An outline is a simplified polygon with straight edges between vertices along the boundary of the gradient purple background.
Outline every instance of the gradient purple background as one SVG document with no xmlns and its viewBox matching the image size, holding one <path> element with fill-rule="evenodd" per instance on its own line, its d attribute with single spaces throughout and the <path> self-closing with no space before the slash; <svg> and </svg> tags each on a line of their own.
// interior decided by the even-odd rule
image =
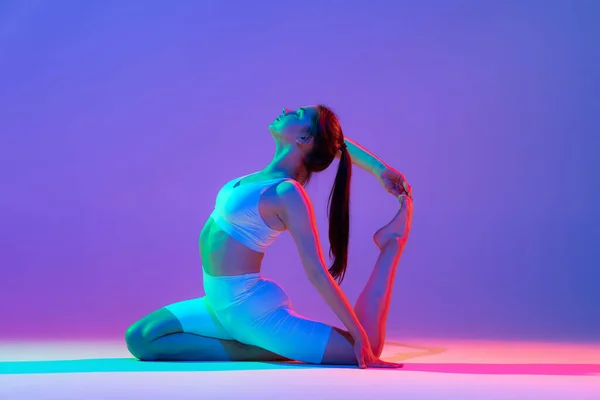
<svg viewBox="0 0 600 400">
<path fill-rule="evenodd" d="M 263 168 L 271 159 L 275 147 L 266 127 L 282 108 L 322 102 L 331 105 L 341 117 L 346 134 L 407 175 L 416 195 L 413 231 L 399 269 L 388 329 L 399 336 L 460 337 L 554 340 L 595 340 L 600 338 L 600 244 L 599 179 L 600 2 L 591 1 L 93 1 L 1 1 L 0 8 L 0 338 L 120 338 L 129 323 L 160 306 L 203 294 L 196 238 L 212 209 L 218 188 L 228 180 Z M 342 287 L 354 302 L 378 254 L 370 236 L 394 215 L 398 204 L 370 175 L 355 167 L 352 196 L 352 225 L 349 273 Z M 336 318 L 306 279 L 292 237 L 286 232 L 267 252 L 263 273 L 283 284 L 300 313 L 334 323 Z M 328 251 L 326 203 L 337 163 L 310 184 L 324 249 Z"/>
</svg>

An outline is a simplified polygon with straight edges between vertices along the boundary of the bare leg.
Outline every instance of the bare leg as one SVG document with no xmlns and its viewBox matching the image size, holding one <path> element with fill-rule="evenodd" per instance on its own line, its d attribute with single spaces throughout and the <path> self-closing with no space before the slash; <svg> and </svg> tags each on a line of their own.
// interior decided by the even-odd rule
<svg viewBox="0 0 600 400">
<path fill-rule="evenodd" d="M 283 361 L 287 359 L 261 348 L 240 343 L 234 340 L 225 340 L 188 333 L 184 333 L 180 323 L 171 312 L 164 308 L 156 311 L 146 316 L 135 323 L 127 330 L 126 340 L 129 351 L 137 358 L 144 361 Z"/>
<path fill-rule="evenodd" d="M 222 340 L 183 332 L 166 335 L 153 341 L 153 345 L 156 349 L 157 353 L 163 361 L 286 361 L 287 359 L 276 354 L 261 348 L 244 344 L 234 340 Z"/>
<path fill-rule="evenodd" d="M 381 251 L 368 281 L 355 304 L 355 311 L 369 338 L 371 346 L 375 355 L 379 357 L 384 347 L 386 325 L 397 267 L 406 244 L 410 230 L 412 219 L 412 200 L 402 196 L 401 208 L 391 222 L 377 231 L 374 236 L 374 241 Z"/>
</svg>

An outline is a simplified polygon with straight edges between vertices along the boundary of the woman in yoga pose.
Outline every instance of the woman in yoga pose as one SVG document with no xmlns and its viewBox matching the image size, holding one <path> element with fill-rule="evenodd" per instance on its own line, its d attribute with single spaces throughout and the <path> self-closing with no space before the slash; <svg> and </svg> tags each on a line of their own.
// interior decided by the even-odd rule
<svg viewBox="0 0 600 400">
<path fill-rule="evenodd" d="M 217 196 L 214 210 L 200 233 L 199 241 L 205 296 L 172 304 L 151 313 L 133 324 L 126 332 L 126 342 L 131 353 L 141 361 L 277 361 L 290 360 L 321 364 L 357 365 L 361 368 L 373 367 L 396 368 L 402 366 L 379 359 L 384 345 L 385 331 L 395 273 L 409 234 L 412 218 L 412 191 L 402 175 L 356 143 L 344 137 L 338 118 L 329 108 L 320 105 L 300 108 L 294 111 L 286 109 L 269 127 L 276 146 L 273 160 L 261 171 L 231 180 L 222 187 Z M 373 234 L 380 253 L 371 275 L 353 309 L 339 286 L 346 272 L 349 234 L 349 202 L 352 162 L 374 175 L 388 192 L 400 199 L 400 208 L 393 220 Z M 345 330 L 303 317 L 295 312 L 285 291 L 276 283 L 263 277 L 260 272 L 265 249 L 285 229 L 290 232 L 297 246 L 307 277 L 345 326 Z M 320 243 L 312 204 L 304 188 L 314 172 L 324 171 L 335 159 L 339 157 L 339 165 L 329 200 L 329 236 L 332 265 L 328 269 Z"/>
</svg>

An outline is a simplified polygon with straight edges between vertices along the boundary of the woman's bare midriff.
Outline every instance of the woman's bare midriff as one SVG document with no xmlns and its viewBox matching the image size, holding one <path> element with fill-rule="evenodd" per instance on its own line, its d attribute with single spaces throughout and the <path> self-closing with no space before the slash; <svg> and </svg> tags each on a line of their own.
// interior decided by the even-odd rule
<svg viewBox="0 0 600 400">
<path fill-rule="evenodd" d="M 245 246 L 234 239 L 221 229 L 210 216 L 202 229 L 199 240 L 199 246 L 203 269 L 211 276 L 229 276 L 260 272 L 261 265 L 264 255 Z"/>
</svg>

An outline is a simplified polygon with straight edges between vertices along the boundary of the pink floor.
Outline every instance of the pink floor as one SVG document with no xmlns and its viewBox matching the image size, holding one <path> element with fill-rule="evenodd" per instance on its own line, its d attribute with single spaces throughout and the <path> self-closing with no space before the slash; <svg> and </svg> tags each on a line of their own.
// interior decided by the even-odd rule
<svg viewBox="0 0 600 400">
<path fill-rule="evenodd" d="M 25 342 L 0 344 L 0 399 L 272 399 L 391 399 L 543 399 L 600 400 L 600 344 L 550 343 L 399 339 L 389 341 L 384 352 L 384 359 L 405 362 L 403 370 L 359 370 L 352 368 L 331 368 L 271 363 L 144 363 L 132 360 L 121 342 Z"/>
</svg>

